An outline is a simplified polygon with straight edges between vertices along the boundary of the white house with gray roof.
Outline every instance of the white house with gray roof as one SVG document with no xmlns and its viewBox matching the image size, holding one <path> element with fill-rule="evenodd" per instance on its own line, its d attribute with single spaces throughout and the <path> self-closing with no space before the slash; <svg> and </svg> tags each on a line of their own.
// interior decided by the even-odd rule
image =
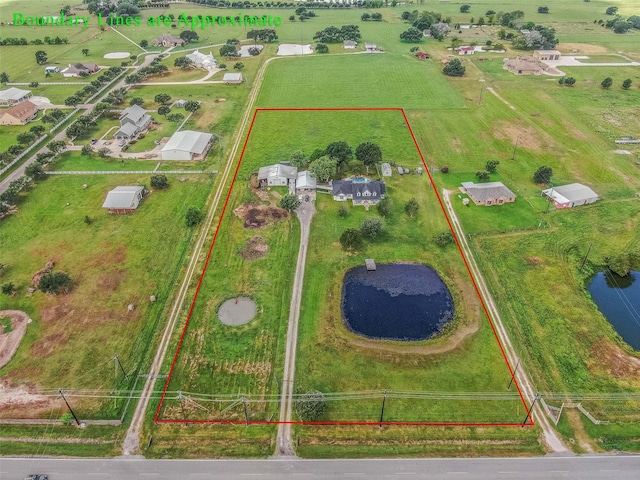
<svg viewBox="0 0 640 480">
<path fill-rule="evenodd" d="M 174 133 L 162 149 L 161 152 L 161 160 L 199 160 L 203 159 L 212 143 L 213 134 L 186 130 Z"/>
<path fill-rule="evenodd" d="M 460 190 L 468 195 L 471 200 L 477 205 L 488 206 L 500 205 L 506 203 L 514 202 L 516 198 L 515 194 L 501 182 L 491 182 L 476 184 L 472 182 L 462 182 L 462 187 Z"/>
<path fill-rule="evenodd" d="M 556 208 L 571 208 L 582 205 L 593 203 L 600 199 L 599 198 L 598 194 L 589 187 L 578 183 L 571 184 L 550 188 L 542 191 L 542 195 L 551 200 Z"/>
<path fill-rule="evenodd" d="M 120 116 L 121 128 L 115 133 L 114 137 L 119 140 L 128 140 L 144 130 L 149 126 L 152 120 L 151 118 L 144 109 L 137 105 L 134 105 L 123 110 Z"/>
<path fill-rule="evenodd" d="M 281 163 L 262 167 L 261 166 L 258 172 L 258 179 L 260 186 L 295 186 L 298 174 L 297 167 Z"/>
</svg>

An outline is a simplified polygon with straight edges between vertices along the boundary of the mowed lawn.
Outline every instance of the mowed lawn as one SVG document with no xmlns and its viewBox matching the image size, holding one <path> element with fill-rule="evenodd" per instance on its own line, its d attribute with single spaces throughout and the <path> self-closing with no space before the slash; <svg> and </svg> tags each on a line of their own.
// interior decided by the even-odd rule
<svg viewBox="0 0 640 480">
<path fill-rule="evenodd" d="M 268 67 L 263 85 L 257 101 L 258 107 L 400 107 L 408 109 L 458 109 L 464 106 L 462 97 L 452 87 L 432 62 L 423 62 L 407 57 L 389 54 L 349 54 L 323 57 L 315 56 L 302 58 L 277 60 Z"/>
<path fill-rule="evenodd" d="M 150 174 L 125 176 L 69 176 L 51 177 L 37 185 L 20 203 L 18 213 L 2 221 L 0 240 L 4 267 L 2 282 L 13 282 L 18 292 L 12 297 L 2 296 L 3 308 L 24 310 L 34 319 L 15 356 L 1 371 L 3 380 L 10 385 L 31 385 L 37 388 L 93 388 L 110 390 L 127 386 L 119 375 L 114 377 L 114 354 L 118 355 L 127 373 L 135 375 L 149 349 L 170 291 L 177 280 L 178 267 L 184 259 L 193 231 L 184 225 L 184 215 L 187 206 L 202 207 L 211 184 L 208 176 L 186 176 L 184 183 L 169 175 L 170 189 L 163 191 L 152 191 L 133 215 L 111 215 L 101 207 L 108 190 L 118 185 L 149 184 Z M 71 294 L 57 296 L 27 292 L 33 275 L 50 261 L 55 263 L 55 271 L 66 271 L 75 283 Z M 79 416 L 88 417 L 113 414 L 113 403 L 79 399 L 73 402 Z M 157 297 L 155 304 L 148 301 L 151 294 Z M 129 304 L 134 305 L 133 312 L 126 309 Z"/>
</svg>

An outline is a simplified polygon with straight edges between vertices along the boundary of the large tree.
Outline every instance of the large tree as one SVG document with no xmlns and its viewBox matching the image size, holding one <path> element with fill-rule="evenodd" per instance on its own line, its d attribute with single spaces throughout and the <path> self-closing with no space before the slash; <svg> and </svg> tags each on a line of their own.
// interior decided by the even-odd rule
<svg viewBox="0 0 640 480">
<path fill-rule="evenodd" d="M 193 65 L 193 61 L 185 56 L 183 57 L 179 57 L 174 60 L 174 65 L 175 67 L 179 67 L 184 70 L 185 70 L 192 67 Z"/>
<path fill-rule="evenodd" d="M 367 168 L 367 173 L 369 167 L 375 166 L 376 163 L 380 163 L 382 160 L 382 153 L 380 148 L 377 144 L 370 142 L 364 142 L 357 146 L 355 153 L 356 159 L 364 163 Z"/>
<path fill-rule="evenodd" d="M 418 211 L 420 207 L 419 203 L 417 201 L 413 196 L 405 205 L 405 212 L 411 217 L 413 217 Z"/>
<path fill-rule="evenodd" d="M 309 169 L 313 175 L 321 182 L 326 182 L 334 176 L 336 172 L 337 164 L 336 159 L 326 155 L 315 160 L 309 165 Z"/>
<path fill-rule="evenodd" d="M 612 86 L 613 82 L 612 78 L 610 77 L 606 77 L 601 83 L 601 87 L 605 89 L 609 89 Z"/>
<path fill-rule="evenodd" d="M 390 198 L 386 197 L 382 199 L 381 199 L 377 205 L 376 204 L 376 208 L 379 214 L 383 217 L 388 217 L 391 212 L 391 203 Z"/>
<path fill-rule="evenodd" d="M 342 234 L 340 238 L 340 242 L 344 250 L 358 250 L 362 247 L 363 243 L 361 232 L 356 229 L 350 228 L 345 230 Z"/>
<path fill-rule="evenodd" d="M 292 165 L 300 169 L 306 167 L 308 163 L 308 159 L 305 156 L 303 151 L 299 150 L 291 154 L 289 161 Z"/>
<path fill-rule="evenodd" d="M 184 109 L 188 112 L 192 112 L 190 113 L 196 112 L 199 108 L 200 110 L 201 106 L 199 102 L 191 100 L 185 102 Z"/>
<path fill-rule="evenodd" d="M 326 151 L 325 149 L 326 154 L 333 158 L 335 158 L 337 162 L 337 166 L 341 166 L 341 165 L 350 161 L 353 157 L 353 153 L 351 148 L 346 141 L 339 141 L 337 142 L 333 142 L 327 146 Z"/>
<path fill-rule="evenodd" d="M 363 220 L 360 227 L 360 231 L 363 237 L 371 240 L 381 235 L 384 229 L 384 225 L 381 219 L 377 217 L 368 217 Z"/>
<path fill-rule="evenodd" d="M 443 68 L 443 73 L 449 76 L 459 76 L 457 77 L 463 76 L 465 72 L 465 68 L 462 64 L 459 59 L 453 59 Z"/>
<path fill-rule="evenodd" d="M 272 42 L 278 39 L 278 35 L 274 29 L 261 29 L 257 30 L 250 30 L 247 34 L 247 38 L 252 39 L 256 41 Z"/>
<path fill-rule="evenodd" d="M 193 42 L 197 42 L 199 40 L 199 36 L 198 35 L 195 31 L 191 30 L 185 30 L 180 33 L 180 38 L 186 42 L 189 43 Z"/>
<path fill-rule="evenodd" d="M 158 190 L 165 189 L 169 187 L 169 183 L 167 178 L 166 175 L 160 174 L 156 174 L 158 175 L 152 175 L 150 179 L 150 183 L 151 187 Z"/>
<path fill-rule="evenodd" d="M 400 39 L 405 42 L 412 43 L 418 43 L 422 41 L 423 37 L 423 32 L 414 27 L 412 27 L 400 34 Z"/>
<path fill-rule="evenodd" d="M 203 219 L 204 215 L 202 211 L 194 207 L 189 207 L 186 213 L 185 218 L 185 222 L 187 227 L 194 227 L 198 225 Z"/>
<path fill-rule="evenodd" d="M 301 203 L 297 195 L 290 193 L 285 195 L 280 199 L 279 203 L 279 207 L 288 211 L 291 212 L 298 208 Z"/>
<path fill-rule="evenodd" d="M 549 184 L 550 181 L 553 174 L 552 168 L 547 166 L 540 166 L 534 173 L 533 177 L 533 181 L 537 184 Z"/>
<path fill-rule="evenodd" d="M 220 55 L 221 57 L 232 58 L 239 57 L 240 55 L 238 51 L 236 46 L 231 44 L 224 44 L 220 49 Z"/>
<path fill-rule="evenodd" d="M 45 273 L 40 279 L 38 287 L 43 293 L 62 294 L 69 293 L 72 287 L 72 281 L 68 274 L 64 272 L 51 272 L 49 273 Z"/>
<path fill-rule="evenodd" d="M 35 53 L 35 57 L 37 64 L 41 65 L 47 62 L 48 59 L 47 55 L 45 51 L 40 50 Z"/>
<path fill-rule="evenodd" d="M 168 103 L 171 99 L 172 97 L 168 94 L 164 93 L 160 93 L 156 95 L 155 94 L 154 101 L 157 103 L 164 105 Z"/>
</svg>

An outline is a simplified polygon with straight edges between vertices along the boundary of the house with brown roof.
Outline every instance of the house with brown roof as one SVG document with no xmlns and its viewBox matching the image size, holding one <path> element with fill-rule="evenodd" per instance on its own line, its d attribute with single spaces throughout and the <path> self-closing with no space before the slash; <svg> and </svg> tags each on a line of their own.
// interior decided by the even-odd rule
<svg viewBox="0 0 640 480">
<path fill-rule="evenodd" d="M 545 64 L 539 61 L 537 58 L 528 56 L 519 56 L 514 59 L 505 59 L 503 67 L 514 74 L 521 75 L 540 75 L 547 71 L 549 67 Z"/>
<path fill-rule="evenodd" d="M 472 182 L 462 182 L 462 188 L 459 189 L 463 192 L 467 194 L 476 205 L 487 206 L 500 205 L 507 203 L 515 202 L 516 195 L 501 182 L 491 182 L 476 184 Z"/>
<path fill-rule="evenodd" d="M 163 34 L 158 37 L 152 42 L 153 46 L 173 47 L 178 46 L 182 46 L 186 43 L 185 40 L 177 36 L 172 35 L 168 34 Z"/>
<path fill-rule="evenodd" d="M 99 69 L 99 65 L 92 63 L 75 63 L 73 64 L 69 64 L 69 66 L 59 72 L 65 77 L 70 78 L 85 76 L 97 72 Z"/>
<path fill-rule="evenodd" d="M 24 125 L 35 118 L 37 116 L 38 108 L 35 104 L 28 100 L 26 100 L 7 109 L 0 111 L 0 125 Z"/>
</svg>

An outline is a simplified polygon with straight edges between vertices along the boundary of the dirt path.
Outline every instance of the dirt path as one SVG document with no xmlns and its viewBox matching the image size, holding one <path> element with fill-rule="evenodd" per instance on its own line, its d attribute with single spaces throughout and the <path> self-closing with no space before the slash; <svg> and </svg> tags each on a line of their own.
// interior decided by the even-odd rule
<svg viewBox="0 0 640 480">
<path fill-rule="evenodd" d="M 294 383 L 296 353 L 297 347 L 298 326 L 305 268 L 309 234 L 312 218 L 315 213 L 315 208 L 312 202 L 303 202 L 296 212 L 301 225 L 301 237 L 292 293 L 287 335 L 285 361 L 281 399 L 281 404 L 279 420 L 286 423 L 279 423 L 276 444 L 276 456 L 295 456 L 291 436 L 292 398 Z"/>
<path fill-rule="evenodd" d="M 0 334 L 0 368 L 6 365 L 11 359 L 17 350 L 23 337 L 26 332 L 29 317 L 25 312 L 14 310 L 0 310 L 0 319 L 8 317 L 11 319 L 12 330 L 8 333 L 4 333 Z"/>
<path fill-rule="evenodd" d="M 490 311 L 494 326 L 502 344 L 506 355 L 511 365 L 515 365 L 518 357 L 503 324 L 499 313 L 479 268 L 476 263 L 465 237 L 464 233 L 450 201 L 449 191 L 443 189 L 442 197 L 457 236 L 479 290 L 482 295 L 486 307 Z M 535 403 L 532 415 L 543 430 L 544 441 L 550 451 L 556 453 L 570 453 L 549 422 L 539 403 Z M 516 379 L 525 397 L 532 403 L 535 395 L 533 386 L 522 367 L 516 373 Z"/>
<path fill-rule="evenodd" d="M 169 316 L 160 344 L 149 371 L 149 375 L 141 393 L 141 398 L 137 405 L 123 444 L 123 455 L 134 455 L 140 453 L 139 441 L 142 431 L 145 412 L 155 385 L 155 378 L 159 373 L 164 360 L 172 333 L 185 301 L 189 286 L 200 260 L 200 255 L 205 241 L 213 223 L 219 203 L 225 190 L 225 186 L 234 166 L 233 161 L 241 144 L 242 134 L 246 129 L 252 116 L 251 114 L 267 66 L 274 58 L 266 60 L 258 73 L 253 88 L 249 96 L 243 117 L 220 180 L 199 235 L 194 247 L 192 255 Z"/>
</svg>

